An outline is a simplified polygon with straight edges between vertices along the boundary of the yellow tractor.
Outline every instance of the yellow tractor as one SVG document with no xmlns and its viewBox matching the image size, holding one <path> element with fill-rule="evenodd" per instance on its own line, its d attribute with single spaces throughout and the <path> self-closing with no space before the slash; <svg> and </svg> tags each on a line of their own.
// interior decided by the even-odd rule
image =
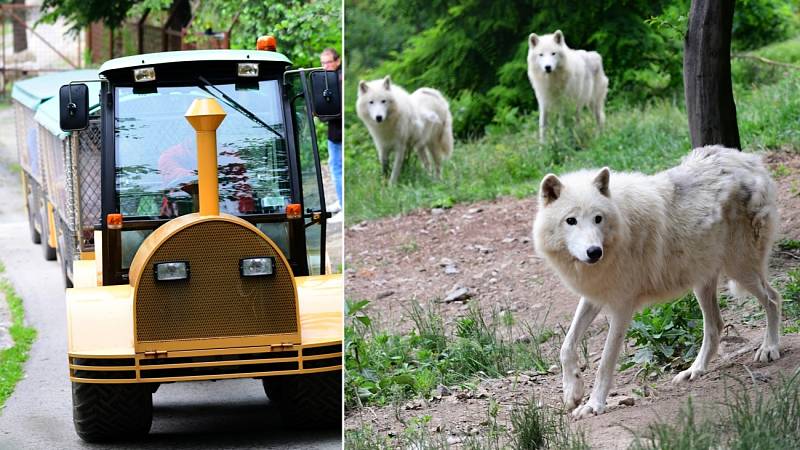
<svg viewBox="0 0 800 450">
<path fill-rule="evenodd" d="M 314 69 L 290 70 L 290 60 L 275 51 L 203 50 L 138 55 L 107 61 L 99 70 L 99 79 L 68 83 L 59 89 L 59 127 L 80 137 L 94 128 L 99 136 L 98 180 L 94 189 L 86 179 L 74 192 L 99 196 L 99 223 L 77 223 L 81 247 L 70 271 L 73 288 L 67 289 L 68 356 L 76 432 L 86 442 L 127 439 L 148 434 L 152 420 L 152 397 L 160 383 L 249 378 L 260 379 L 269 398 L 279 405 L 288 425 L 342 426 L 342 274 L 331 274 L 325 247 L 327 213 L 313 117 L 332 118 L 339 114 L 341 100 L 337 73 Z M 99 83 L 99 97 L 90 101 L 88 82 Z M 80 178 L 80 155 L 75 154 L 73 179 Z M 77 197 L 75 211 L 91 206 Z"/>
</svg>

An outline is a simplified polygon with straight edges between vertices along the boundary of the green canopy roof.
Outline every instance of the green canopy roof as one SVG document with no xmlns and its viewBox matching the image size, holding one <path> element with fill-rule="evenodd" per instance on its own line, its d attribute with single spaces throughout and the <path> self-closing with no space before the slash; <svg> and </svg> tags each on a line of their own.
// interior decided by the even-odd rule
<svg viewBox="0 0 800 450">
<path fill-rule="evenodd" d="M 62 131 L 60 127 L 59 97 L 56 95 L 41 103 L 34 116 L 34 120 L 40 124 L 53 134 L 59 136 L 60 140 L 66 138 L 71 133 Z M 100 91 L 100 82 L 90 82 L 85 84 L 89 87 L 89 110 L 90 112 L 100 107 L 99 97 Z M 97 71 L 80 71 L 83 72 L 91 72 L 94 76 L 76 79 L 86 80 L 97 79 Z"/>
<path fill-rule="evenodd" d="M 71 71 L 54 72 L 40 76 L 21 80 L 14 83 L 12 91 L 12 98 L 18 101 L 30 109 L 36 110 L 41 103 L 52 97 L 57 96 L 60 86 L 67 84 L 72 81 L 87 80 L 97 79 L 98 73 L 96 70 L 75 70 Z"/>
<path fill-rule="evenodd" d="M 163 52 L 130 56 L 109 60 L 102 65 L 98 71 L 102 74 L 112 70 L 164 64 L 188 62 L 209 61 L 233 61 L 280 62 L 291 64 L 288 58 L 280 53 L 267 51 L 247 50 L 229 50 L 198 50 Z"/>
</svg>

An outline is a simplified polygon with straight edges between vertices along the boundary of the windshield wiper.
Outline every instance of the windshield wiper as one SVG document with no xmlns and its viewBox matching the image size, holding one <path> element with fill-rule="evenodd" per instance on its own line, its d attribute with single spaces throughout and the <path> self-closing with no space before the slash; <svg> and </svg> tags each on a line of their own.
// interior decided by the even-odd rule
<svg viewBox="0 0 800 450">
<path fill-rule="evenodd" d="M 273 133 L 281 139 L 285 138 L 277 131 L 235 100 L 227 95 L 221 90 L 212 84 L 202 76 L 198 76 L 198 79 L 204 84 L 198 86 L 203 90 L 226 104 L 252 121 L 257 123 Z M 211 92 L 208 88 L 211 88 L 217 91 L 221 95 L 218 96 Z"/>
</svg>

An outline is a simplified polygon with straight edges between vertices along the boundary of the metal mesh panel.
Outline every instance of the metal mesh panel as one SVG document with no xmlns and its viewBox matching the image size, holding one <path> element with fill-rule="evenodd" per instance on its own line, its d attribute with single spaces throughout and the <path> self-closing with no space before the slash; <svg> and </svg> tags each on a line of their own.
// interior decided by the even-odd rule
<svg viewBox="0 0 800 450">
<path fill-rule="evenodd" d="M 80 240 L 79 244 L 82 251 L 93 251 L 94 247 L 93 234 L 94 226 L 101 222 L 101 152 L 102 148 L 100 119 L 91 120 L 87 129 L 73 133 L 71 145 L 73 161 L 76 175 L 76 183 L 74 187 L 76 230 L 80 230 Z"/>
<path fill-rule="evenodd" d="M 40 155 L 38 141 L 38 126 L 34 119 L 34 111 L 15 101 L 15 108 L 17 143 L 19 154 L 20 166 L 40 184 L 42 183 Z"/>
<path fill-rule="evenodd" d="M 138 341 L 169 341 L 174 340 L 266 335 L 296 332 L 298 328 L 295 293 L 290 272 L 271 245 L 250 230 L 238 224 L 225 221 L 207 221 L 192 225 L 178 232 L 156 249 L 142 275 L 135 296 L 136 332 Z M 151 268 L 156 262 L 189 261 L 190 274 L 188 281 L 156 282 Z M 275 258 L 275 275 L 266 277 L 241 277 L 239 270 L 240 259 L 270 255 Z"/>
<path fill-rule="evenodd" d="M 42 126 L 39 126 L 39 149 L 42 156 L 42 166 L 45 176 L 43 177 L 48 200 L 54 205 L 57 214 L 61 216 L 64 221 L 68 220 L 66 205 L 67 201 L 66 196 L 65 151 L 66 141 L 63 141 Z"/>
</svg>

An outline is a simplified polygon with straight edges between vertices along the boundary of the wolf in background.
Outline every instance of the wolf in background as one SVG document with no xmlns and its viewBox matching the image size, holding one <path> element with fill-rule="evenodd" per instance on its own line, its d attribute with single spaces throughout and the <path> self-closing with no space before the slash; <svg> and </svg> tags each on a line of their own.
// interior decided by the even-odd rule
<svg viewBox="0 0 800 450">
<path fill-rule="evenodd" d="M 605 75 L 600 54 L 594 51 L 574 50 L 568 47 L 560 29 L 554 33 L 540 36 L 534 33 L 529 35 L 529 47 L 527 59 L 528 68 L 527 72 L 539 106 L 539 140 L 544 141 L 547 124 L 553 113 L 566 109 L 574 109 L 577 121 L 583 107 L 589 107 L 593 113 L 600 128 L 604 125 L 605 119 L 604 106 L 608 85 L 608 79 Z"/>
<path fill-rule="evenodd" d="M 612 173 L 607 167 L 597 171 L 582 170 L 559 177 L 550 173 L 541 181 L 538 211 L 532 228 L 536 249 L 570 289 L 582 296 L 560 352 L 565 404 L 577 418 L 604 412 L 618 357 L 634 312 L 649 304 L 672 300 L 693 289 L 703 313 L 703 340 L 699 353 L 692 366 L 673 377 L 676 383 L 695 379 L 705 372 L 719 345 L 723 322 L 716 296 L 719 276 L 723 275 L 729 279 L 733 293 L 745 290 L 754 295 L 765 309 L 767 325 L 763 341 L 755 353 L 755 361 L 766 362 L 780 358 L 779 339 L 782 298 L 768 283 L 767 266 L 778 223 L 775 185 L 759 156 L 717 146 L 694 149 L 677 167 L 649 176 L 637 173 Z M 607 309 L 610 326 L 589 402 L 582 405 L 584 390 L 577 355 L 582 336 L 602 308 Z"/>
<path fill-rule="evenodd" d="M 420 88 L 410 94 L 402 88 L 392 83 L 390 77 L 371 81 L 360 80 L 356 108 L 358 116 L 363 121 L 375 143 L 384 175 L 389 172 L 389 154 L 394 151 L 394 161 L 391 171 L 390 184 L 395 184 L 398 180 L 407 151 L 411 149 L 416 151 L 425 167 L 436 177 L 440 177 L 443 163 L 453 152 L 452 119 L 448 102 L 440 92 L 431 88 Z"/>
</svg>

